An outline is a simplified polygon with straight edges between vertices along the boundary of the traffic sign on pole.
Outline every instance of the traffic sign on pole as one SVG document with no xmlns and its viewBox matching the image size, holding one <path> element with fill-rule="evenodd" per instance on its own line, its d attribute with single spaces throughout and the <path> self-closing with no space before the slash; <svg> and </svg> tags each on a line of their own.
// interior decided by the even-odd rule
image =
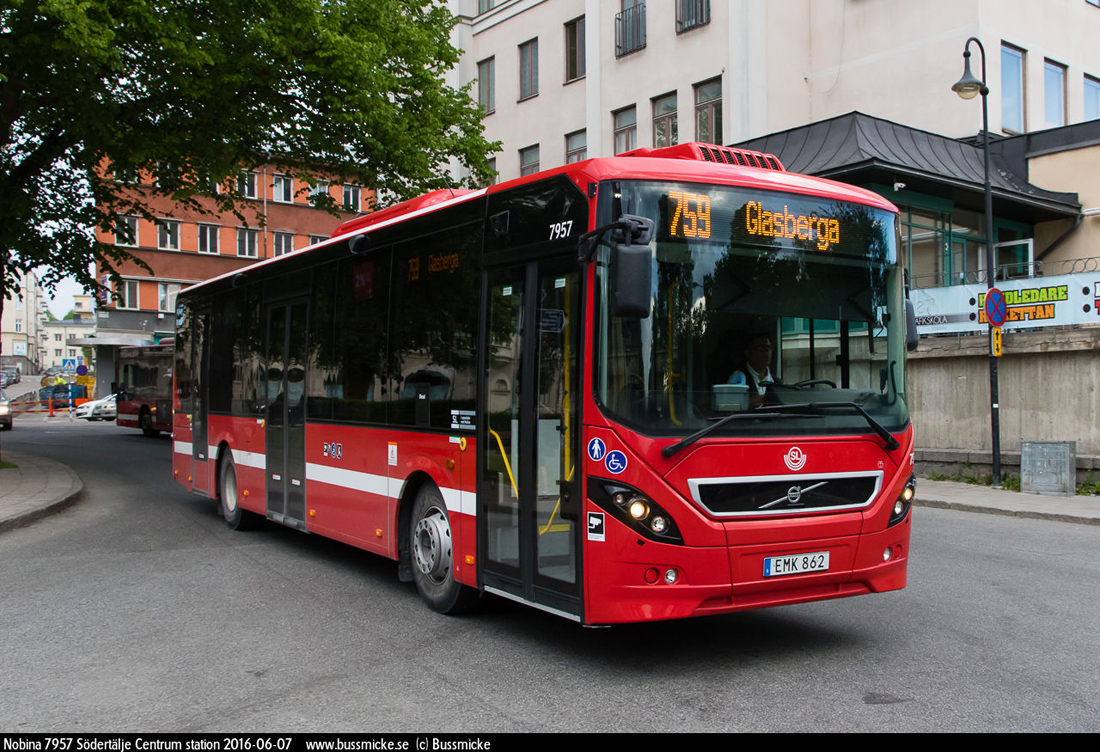
<svg viewBox="0 0 1100 752">
<path fill-rule="evenodd" d="M 987 319 L 990 325 L 995 328 L 1001 327 L 1007 321 L 1007 305 L 1005 297 L 1002 291 L 995 287 L 989 289 L 985 297 L 985 311 Z"/>
</svg>

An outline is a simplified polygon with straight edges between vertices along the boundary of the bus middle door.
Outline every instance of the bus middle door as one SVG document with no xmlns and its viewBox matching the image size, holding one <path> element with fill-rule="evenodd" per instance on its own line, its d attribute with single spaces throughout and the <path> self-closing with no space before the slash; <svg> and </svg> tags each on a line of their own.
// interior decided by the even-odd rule
<svg viewBox="0 0 1100 752">
<path fill-rule="evenodd" d="M 267 517 L 285 525 L 303 530 L 307 529 L 305 517 L 305 417 L 308 304 L 306 299 L 268 305 L 266 309 L 267 365 L 265 372 L 266 413 L 265 426 L 267 481 Z"/>
</svg>

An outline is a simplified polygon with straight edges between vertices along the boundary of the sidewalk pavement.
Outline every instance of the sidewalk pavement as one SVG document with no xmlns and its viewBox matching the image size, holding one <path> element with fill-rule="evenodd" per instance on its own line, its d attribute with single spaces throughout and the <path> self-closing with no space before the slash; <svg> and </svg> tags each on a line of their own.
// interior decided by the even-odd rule
<svg viewBox="0 0 1100 752">
<path fill-rule="evenodd" d="M 42 517 L 64 508 L 78 499 L 83 490 L 83 482 L 68 466 L 55 461 L 18 452 L 3 450 L 0 459 L 17 467 L 0 467 L 0 532 L 28 524 Z"/>
<path fill-rule="evenodd" d="M 1100 497 L 1032 495 L 957 482 L 918 479 L 915 505 L 1022 517 L 1048 519 L 1083 524 L 1100 525 Z M 22 453 L 4 450 L 1 459 L 18 467 L 0 469 L 0 531 L 22 526 L 65 507 L 77 500 L 83 490 L 83 482 L 69 467 L 55 461 Z"/>
</svg>

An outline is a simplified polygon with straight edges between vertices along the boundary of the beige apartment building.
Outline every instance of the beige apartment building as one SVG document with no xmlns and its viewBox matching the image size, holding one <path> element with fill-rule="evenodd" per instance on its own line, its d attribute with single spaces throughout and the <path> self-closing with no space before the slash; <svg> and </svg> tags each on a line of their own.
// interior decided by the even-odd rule
<svg viewBox="0 0 1100 752">
<path fill-rule="evenodd" d="M 911 403 L 920 463 L 944 470 L 964 465 L 987 469 L 991 457 L 989 337 L 981 305 L 988 286 L 987 244 L 993 242 L 996 281 L 1018 307 L 1004 327 L 1004 355 L 999 360 L 1002 463 L 1013 473 L 1024 441 L 1076 441 L 1079 476 L 1100 469 L 1100 363 L 1100 114 L 1100 0 L 932 0 L 922 3 L 874 0 L 451 0 L 458 17 L 454 42 L 466 52 L 452 83 L 469 84 L 485 111 L 486 137 L 503 142 L 495 161 L 501 181 L 574 160 L 691 141 L 731 144 L 776 154 L 789 169 L 861 185 L 890 198 L 901 210 L 903 260 L 913 282 L 922 345 L 910 360 Z M 963 76 L 963 52 L 972 36 L 970 69 L 987 82 L 994 238 L 986 238 L 981 97 L 965 102 L 950 87 Z"/>
<path fill-rule="evenodd" d="M 0 332 L 0 366 L 18 368 L 21 373 L 38 373 L 44 354 L 40 347 L 42 328 L 48 319 L 47 298 L 41 284 L 33 273 L 25 273 L 20 282 L 20 294 L 8 294 L 4 302 Z"/>
<path fill-rule="evenodd" d="M 994 133 L 1017 133 L 1060 126 L 1097 117 L 1100 90 L 1100 0 L 931 0 L 919 3 L 896 0 L 552 0 L 450 0 L 458 20 L 453 41 L 465 52 L 451 83 L 473 85 L 472 94 L 482 102 L 486 137 L 504 144 L 495 161 L 502 180 L 585 157 L 609 156 L 629 148 L 660 145 L 671 139 L 733 144 L 855 111 L 956 138 L 975 134 L 981 127 L 980 107 L 963 105 L 950 88 L 962 73 L 962 55 L 966 39 L 975 35 L 985 48 L 989 88 L 990 127 Z M 981 76 L 981 54 L 974 50 L 975 74 Z"/>
</svg>

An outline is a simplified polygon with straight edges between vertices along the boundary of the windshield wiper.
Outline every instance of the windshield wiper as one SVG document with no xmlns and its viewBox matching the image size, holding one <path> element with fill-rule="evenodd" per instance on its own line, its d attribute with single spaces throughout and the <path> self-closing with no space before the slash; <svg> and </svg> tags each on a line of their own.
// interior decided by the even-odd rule
<svg viewBox="0 0 1100 752">
<path fill-rule="evenodd" d="M 733 420 L 822 417 L 820 413 L 811 413 L 791 412 L 799 410 L 816 410 L 842 408 L 854 410 L 865 419 L 874 431 L 884 440 L 886 450 L 893 451 L 900 446 L 896 439 L 885 428 L 860 406 L 853 402 L 828 402 L 824 403 L 808 403 L 776 405 L 765 408 L 769 412 L 757 412 L 735 413 L 724 417 L 675 443 L 665 447 L 661 451 L 662 456 L 671 457 L 683 449 Z"/>
<path fill-rule="evenodd" d="M 816 403 L 788 404 L 768 407 L 769 409 L 782 411 L 791 410 L 815 410 L 841 408 L 854 410 L 865 419 L 874 431 L 884 440 L 886 449 L 891 452 L 900 446 L 897 440 L 892 436 L 888 430 L 877 421 L 862 407 L 858 404 L 853 402 L 822 402 Z"/>
<path fill-rule="evenodd" d="M 823 417 L 818 414 L 804 414 L 785 412 L 747 412 L 743 413 L 736 413 L 726 416 L 673 444 L 665 447 L 660 452 L 665 457 L 671 457 L 683 449 L 726 424 L 734 420 L 796 418 Z"/>
</svg>

